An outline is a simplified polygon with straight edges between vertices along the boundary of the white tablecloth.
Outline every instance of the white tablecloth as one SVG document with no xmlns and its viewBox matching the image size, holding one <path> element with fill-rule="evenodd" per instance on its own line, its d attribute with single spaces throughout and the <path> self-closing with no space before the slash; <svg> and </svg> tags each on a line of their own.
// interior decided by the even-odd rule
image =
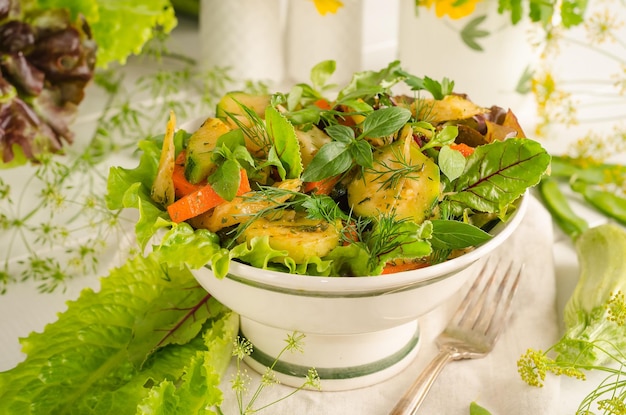
<svg viewBox="0 0 626 415">
<path fill-rule="evenodd" d="M 549 378 L 543 388 L 528 387 L 518 376 L 516 361 L 528 348 L 545 349 L 558 339 L 558 325 L 556 307 L 556 286 L 552 251 L 553 235 L 551 218 L 537 200 L 531 199 L 528 212 L 518 230 L 494 255 L 509 256 L 525 262 L 524 276 L 517 293 L 509 325 L 500 338 L 493 352 L 484 359 L 453 362 L 446 367 L 426 398 L 419 413 L 432 414 L 465 415 L 469 413 L 469 404 L 474 400 L 496 415 L 558 414 L 561 395 L 559 379 Z M 268 413 L 281 414 L 334 415 L 345 414 L 383 415 L 388 413 L 407 387 L 437 352 L 433 339 L 444 327 L 464 292 L 460 292 L 454 299 L 423 317 L 420 321 L 422 331 L 421 348 L 414 362 L 399 375 L 382 383 L 353 391 L 337 392 L 302 391 L 273 407 Z M 235 369 L 231 368 L 224 378 L 222 389 L 225 393 L 224 414 L 237 413 L 235 400 L 229 384 Z M 291 391 L 290 387 L 275 385 L 264 390 L 258 405 L 278 399 Z M 250 388 L 254 390 L 260 376 L 249 370 L 254 380 Z"/>
<path fill-rule="evenodd" d="M 576 257 L 568 240 L 558 233 L 554 234 L 550 216 L 536 200 L 531 200 L 528 212 L 520 228 L 500 250 L 498 254 L 515 256 L 526 262 L 525 275 L 519 290 L 510 324 L 492 353 L 484 359 L 451 363 L 443 372 L 425 402 L 421 414 L 467 414 L 470 402 L 475 401 L 489 409 L 493 415 L 538 414 L 573 414 L 586 389 L 594 385 L 566 379 L 548 378 L 543 389 L 532 388 L 524 384 L 517 374 L 516 361 L 527 348 L 543 349 L 556 341 L 559 333 L 560 310 L 577 278 Z M 436 353 L 433 339 L 443 328 L 462 293 L 421 319 L 422 336 L 420 352 L 414 362 L 406 370 L 395 377 L 380 384 L 353 391 L 339 392 L 301 391 L 266 412 L 274 414 L 350 414 L 369 415 L 386 414 L 421 370 Z M 55 320 L 57 313 L 64 310 L 66 301 L 78 297 L 81 289 L 88 286 L 96 288 L 97 278 L 86 277 L 72 281 L 64 292 L 59 291 L 53 294 L 38 294 L 35 284 L 29 282 L 13 285 L 7 294 L 0 297 L 0 372 L 9 369 L 23 359 L 17 338 L 26 336 L 32 331 L 41 331 L 46 324 Z M 229 389 L 233 368 L 224 376 L 224 414 L 239 413 L 234 410 L 234 396 Z M 263 392 L 259 402 L 272 401 L 291 391 L 289 387 L 275 386 Z M 183 32 L 176 40 L 181 44 L 194 45 L 197 39 L 193 33 Z M 92 111 L 88 101 L 82 110 Z M 101 258 L 102 264 L 112 258 Z"/>
</svg>

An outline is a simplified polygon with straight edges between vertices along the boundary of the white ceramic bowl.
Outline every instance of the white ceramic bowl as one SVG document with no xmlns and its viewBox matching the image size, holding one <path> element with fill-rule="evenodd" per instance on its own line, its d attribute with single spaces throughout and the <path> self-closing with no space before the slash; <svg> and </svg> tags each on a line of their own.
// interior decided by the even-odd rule
<svg viewBox="0 0 626 415">
<path fill-rule="evenodd" d="M 255 347 L 247 363 L 262 373 L 271 364 L 284 346 L 287 335 L 295 331 L 305 334 L 304 353 L 283 354 L 273 369 L 282 383 L 299 387 L 309 368 L 315 367 L 321 378 L 323 390 L 343 390 L 367 386 L 391 377 L 408 365 L 417 352 L 420 337 L 418 318 L 436 307 L 456 293 L 469 277 L 479 261 L 485 258 L 515 231 L 526 210 L 528 195 L 521 199 L 516 212 L 507 223 L 496 226 L 493 239 L 457 258 L 421 269 L 374 277 L 317 277 L 296 275 L 259 269 L 236 262 L 231 263 L 229 274 L 224 279 L 217 279 L 208 266 L 194 272 L 200 284 L 219 301 L 240 315 L 240 331 Z"/>
</svg>

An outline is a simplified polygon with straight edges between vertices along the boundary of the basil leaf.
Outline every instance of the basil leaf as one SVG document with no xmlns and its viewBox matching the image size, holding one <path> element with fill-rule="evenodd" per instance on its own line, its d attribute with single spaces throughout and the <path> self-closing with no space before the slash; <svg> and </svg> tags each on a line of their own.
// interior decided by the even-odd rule
<svg viewBox="0 0 626 415">
<path fill-rule="evenodd" d="M 237 146 L 245 146 L 245 140 L 243 130 L 239 129 L 234 129 L 225 133 L 218 138 L 216 142 L 216 148 L 220 148 L 223 146 L 233 151 L 234 151 Z"/>
<path fill-rule="evenodd" d="M 321 180 L 325 178 L 340 174 L 348 170 L 352 165 L 353 160 L 350 151 L 350 146 L 342 142 L 334 141 L 323 145 L 316 154 L 302 175 L 302 180 L 306 182 L 312 182 Z"/>
<path fill-rule="evenodd" d="M 216 193 L 225 200 L 230 201 L 235 198 L 240 182 L 240 165 L 234 160 L 228 159 L 219 165 L 215 171 L 206 179 L 212 186 Z"/>
<path fill-rule="evenodd" d="M 431 243 L 434 248 L 443 249 L 461 249 L 478 245 L 487 241 L 493 237 L 490 234 L 477 227 L 470 224 L 454 220 L 446 220 L 439 219 L 431 221 L 433 226 L 433 234 L 431 239 Z"/>
<path fill-rule="evenodd" d="M 311 80 L 314 88 L 318 90 L 325 86 L 327 82 L 331 75 L 335 72 L 336 68 L 336 62 L 333 60 L 327 60 L 319 63 L 314 66 L 311 70 Z"/>
<path fill-rule="evenodd" d="M 328 127 L 325 130 L 326 132 L 332 139 L 346 144 L 350 144 L 355 138 L 354 134 L 354 130 L 346 126 L 336 124 Z"/>
<path fill-rule="evenodd" d="M 350 147 L 350 152 L 353 157 L 358 165 L 364 167 L 373 168 L 373 157 L 371 145 L 365 140 L 356 140 Z"/>
<path fill-rule="evenodd" d="M 464 171 L 466 163 L 466 159 L 459 151 L 451 149 L 448 145 L 442 147 L 439 153 L 438 162 L 441 172 L 451 181 L 457 179 Z"/>
<path fill-rule="evenodd" d="M 303 87 L 299 85 L 294 85 L 291 89 L 288 95 L 287 96 L 287 108 L 291 111 L 297 107 L 303 94 Z"/>
<path fill-rule="evenodd" d="M 374 111 L 367 115 L 363 123 L 363 136 L 368 137 L 383 137 L 394 133 L 407 123 L 411 117 L 411 113 L 409 109 L 398 107 L 389 107 Z"/>
<path fill-rule="evenodd" d="M 274 107 L 268 106 L 265 112 L 265 118 L 267 131 L 273 142 L 273 146 L 278 157 L 285 169 L 285 177 L 280 176 L 282 179 L 289 178 L 298 178 L 303 169 L 298 139 L 292 124 L 281 114 Z"/>
<path fill-rule="evenodd" d="M 546 172 L 550 162 L 550 156 L 540 144 L 532 140 L 526 139 L 510 139 L 503 141 L 498 141 L 485 145 L 477 147 L 473 154 L 468 158 L 464 174 L 457 179 L 453 185 L 454 193 L 447 196 L 448 200 L 456 201 L 472 209 L 490 213 L 500 213 L 505 211 L 507 206 L 521 196 L 527 188 L 536 185 Z"/>
<path fill-rule="evenodd" d="M 437 147 L 454 144 L 455 140 L 458 135 L 458 126 L 452 125 L 447 125 L 442 129 L 440 131 L 436 132 L 433 126 L 428 123 L 419 122 L 418 124 L 420 127 L 429 129 L 434 132 L 433 138 L 421 147 L 422 152 L 427 149 Z M 428 126 L 424 125 L 427 124 Z"/>
<path fill-rule="evenodd" d="M 315 124 L 319 123 L 320 117 L 320 113 L 321 111 L 317 108 L 312 107 L 308 107 L 303 109 L 286 114 L 288 118 L 292 125 Z"/>
</svg>

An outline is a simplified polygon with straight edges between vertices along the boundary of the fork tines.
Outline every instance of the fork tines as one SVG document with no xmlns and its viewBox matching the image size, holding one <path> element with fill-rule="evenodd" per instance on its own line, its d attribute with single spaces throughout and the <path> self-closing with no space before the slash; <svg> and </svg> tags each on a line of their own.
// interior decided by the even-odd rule
<svg viewBox="0 0 626 415">
<path fill-rule="evenodd" d="M 508 313 L 498 310 L 508 310 L 518 286 L 523 269 L 523 265 L 515 265 L 513 261 L 501 261 L 486 261 L 483 265 L 471 287 L 452 318 L 455 323 L 471 328 L 478 332 L 482 332 L 486 335 L 497 336 L 499 330 L 503 325 Z M 506 270 L 502 271 L 505 266 Z"/>
</svg>

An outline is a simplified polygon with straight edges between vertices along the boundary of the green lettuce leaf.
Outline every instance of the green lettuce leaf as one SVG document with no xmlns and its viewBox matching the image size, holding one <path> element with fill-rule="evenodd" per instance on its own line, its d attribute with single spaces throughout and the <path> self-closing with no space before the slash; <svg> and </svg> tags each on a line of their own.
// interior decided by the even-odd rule
<svg viewBox="0 0 626 415">
<path fill-rule="evenodd" d="M 269 243 L 269 236 L 265 235 L 252 238 L 248 243 L 244 242 L 234 247 L 230 250 L 230 259 L 239 259 L 257 268 L 273 270 L 295 274 L 314 276 L 326 276 L 330 275 L 332 261 L 323 260 L 319 257 L 315 256 L 311 256 L 306 263 L 300 264 L 296 264 L 293 259 L 287 256 L 288 252 L 272 248 Z"/>
<path fill-rule="evenodd" d="M 107 414 L 136 413 L 139 403 L 143 407 L 171 382 L 176 387 L 160 397 L 160 408 L 188 406 L 202 408 L 220 403 L 219 378 L 230 356 L 228 348 L 237 332 L 237 316 L 209 296 L 198 284 L 190 271 L 180 266 L 186 257 L 179 258 L 176 268 L 160 263 L 157 253 L 133 258 L 101 280 L 101 291 L 84 290 L 78 299 L 68 303 L 68 309 L 41 333 L 33 333 L 20 341 L 27 358 L 12 369 L 0 374 L 0 414 Z M 207 388 L 201 394 L 192 388 Z"/>
<path fill-rule="evenodd" d="M 532 140 L 526 139 L 508 139 L 477 147 L 473 154 L 468 158 L 464 173 L 453 183 L 453 193 L 447 196 L 447 200 L 455 202 L 474 210 L 490 213 L 505 214 L 508 205 L 517 200 L 528 188 L 537 184 L 546 172 L 550 163 L 550 156 L 540 144 Z"/>
<path fill-rule="evenodd" d="M 56 8 L 68 8 L 74 20 L 81 14 L 85 17 L 91 28 L 95 42 L 98 46 L 97 61 L 97 66 L 105 68 L 114 61 L 123 65 L 131 54 L 140 54 L 144 46 L 154 35 L 157 29 L 168 34 L 177 24 L 174 10 L 169 0 L 75 0 L 71 1 L 63 0 L 29 0 L 29 6 L 43 9 Z"/>
</svg>

